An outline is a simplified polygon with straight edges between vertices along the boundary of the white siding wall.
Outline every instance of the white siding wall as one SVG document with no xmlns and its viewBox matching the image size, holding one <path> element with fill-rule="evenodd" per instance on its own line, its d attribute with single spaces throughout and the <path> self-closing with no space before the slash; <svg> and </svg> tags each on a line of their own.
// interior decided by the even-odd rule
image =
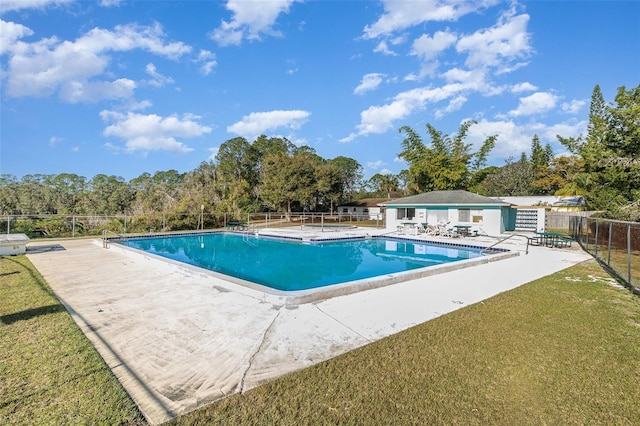
<svg viewBox="0 0 640 426">
<path fill-rule="evenodd" d="M 444 217 L 450 228 L 458 224 L 466 225 L 470 225 L 472 230 L 478 230 L 481 234 L 496 235 L 501 235 L 504 231 L 502 217 L 500 208 L 494 209 L 472 209 L 475 210 L 481 210 L 482 216 L 482 221 L 475 223 L 471 221 L 467 222 L 459 222 L 459 212 L 457 208 L 451 208 L 447 210 L 429 210 L 425 208 L 416 208 L 416 213 L 413 222 L 420 223 L 427 223 L 431 225 L 438 225 L 439 219 Z M 387 207 L 386 212 L 386 228 L 390 231 L 394 231 L 403 219 L 397 219 L 397 210 L 393 207 Z"/>
</svg>

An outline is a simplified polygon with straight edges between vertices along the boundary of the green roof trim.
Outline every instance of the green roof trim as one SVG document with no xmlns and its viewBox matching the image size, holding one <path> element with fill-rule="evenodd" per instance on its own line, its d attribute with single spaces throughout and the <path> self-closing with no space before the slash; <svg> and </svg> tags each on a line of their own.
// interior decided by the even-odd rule
<svg viewBox="0 0 640 426">
<path fill-rule="evenodd" d="M 452 191 L 434 191 L 417 195 L 401 198 L 383 203 L 382 205 L 389 207 L 407 207 L 442 206 L 459 206 L 467 208 L 472 207 L 503 206 L 507 207 L 512 205 L 506 202 L 497 200 L 493 198 L 487 197 L 462 190 L 454 190 Z"/>
</svg>

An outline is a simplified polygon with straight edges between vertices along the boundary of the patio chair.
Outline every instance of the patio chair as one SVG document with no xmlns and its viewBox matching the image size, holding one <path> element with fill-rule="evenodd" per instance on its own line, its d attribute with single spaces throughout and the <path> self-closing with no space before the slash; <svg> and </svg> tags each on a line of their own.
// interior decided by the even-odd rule
<svg viewBox="0 0 640 426">
<path fill-rule="evenodd" d="M 422 232 L 426 235 L 435 236 L 439 235 L 439 232 L 437 227 L 426 223 L 423 224 L 423 230 Z"/>
<path fill-rule="evenodd" d="M 439 226 L 438 229 L 438 235 L 445 236 L 443 237 L 456 238 L 463 236 L 457 232 L 452 228 L 449 228 L 449 223 L 447 223 L 447 224 Z"/>
</svg>

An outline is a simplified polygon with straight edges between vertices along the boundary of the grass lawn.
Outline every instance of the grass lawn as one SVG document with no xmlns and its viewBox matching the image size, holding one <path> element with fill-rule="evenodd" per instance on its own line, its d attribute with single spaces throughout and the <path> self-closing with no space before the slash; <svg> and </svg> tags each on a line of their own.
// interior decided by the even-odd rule
<svg viewBox="0 0 640 426">
<path fill-rule="evenodd" d="M 640 298 L 611 284 L 610 278 L 595 261 L 590 261 L 441 317 L 304 370 L 276 380 L 241 395 L 235 395 L 171 421 L 174 425 L 303 424 L 360 425 L 417 424 L 599 424 L 638 425 L 640 410 Z M 0 424 L 139 424 L 144 422 L 114 377 L 26 259 L 19 256 L 0 260 L 0 320 Z"/>
<path fill-rule="evenodd" d="M 39 274 L 25 256 L 0 257 L 0 425 L 44 424 L 48 425 L 97 424 L 111 425 L 124 424 L 146 424 L 134 404 L 105 363 Z"/>
</svg>

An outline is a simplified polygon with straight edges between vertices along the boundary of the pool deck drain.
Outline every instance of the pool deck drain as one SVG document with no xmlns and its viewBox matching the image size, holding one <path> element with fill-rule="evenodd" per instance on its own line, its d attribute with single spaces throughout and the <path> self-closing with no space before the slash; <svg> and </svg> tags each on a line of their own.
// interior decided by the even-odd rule
<svg viewBox="0 0 640 426">
<path fill-rule="evenodd" d="M 158 424 L 234 393 L 243 392 L 288 373 L 299 370 L 463 307 L 587 260 L 591 256 L 578 249 L 551 249 L 544 247 L 530 247 L 528 256 L 524 254 L 524 243 L 514 238 L 498 246 L 523 252 L 519 256 L 320 301 L 292 306 L 271 303 L 249 293 L 233 291 L 222 279 L 150 257 L 129 256 L 118 250 L 105 249 L 93 240 L 30 242 L 27 255 L 96 348 L 151 424 Z M 462 242 L 488 245 L 496 241 L 473 238 Z"/>
</svg>

